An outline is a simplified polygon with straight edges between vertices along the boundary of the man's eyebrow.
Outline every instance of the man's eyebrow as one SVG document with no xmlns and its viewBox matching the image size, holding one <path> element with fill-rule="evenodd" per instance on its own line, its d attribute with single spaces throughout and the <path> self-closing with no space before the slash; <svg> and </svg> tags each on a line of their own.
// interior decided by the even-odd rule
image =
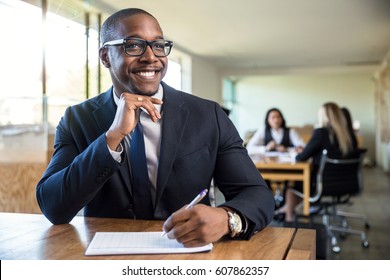
<svg viewBox="0 0 390 280">
<path fill-rule="evenodd" d="M 125 37 L 123 38 L 127 39 L 132 38 L 137 39 L 139 39 L 146 40 L 142 38 L 143 37 L 137 34 L 133 34 Z M 156 40 L 160 39 L 164 40 L 164 36 L 162 35 L 157 35 L 159 36 L 155 36 L 154 40 Z"/>
</svg>

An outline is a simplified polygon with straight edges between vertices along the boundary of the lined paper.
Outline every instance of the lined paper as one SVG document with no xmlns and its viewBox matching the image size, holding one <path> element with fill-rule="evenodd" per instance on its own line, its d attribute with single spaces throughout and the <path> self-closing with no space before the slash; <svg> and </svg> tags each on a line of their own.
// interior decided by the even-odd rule
<svg viewBox="0 0 390 280">
<path fill-rule="evenodd" d="M 190 253 L 210 251 L 213 247 L 211 243 L 204 246 L 187 248 L 175 240 L 168 239 L 168 236 L 161 236 L 162 232 L 97 232 L 86 250 L 85 255 L 105 255 L 128 254 L 158 254 L 181 253 Z"/>
</svg>

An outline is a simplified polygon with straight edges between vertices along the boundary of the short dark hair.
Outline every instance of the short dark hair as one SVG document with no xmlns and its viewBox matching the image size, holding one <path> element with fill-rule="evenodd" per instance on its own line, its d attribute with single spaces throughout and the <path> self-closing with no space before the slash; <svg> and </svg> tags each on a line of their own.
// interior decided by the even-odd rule
<svg viewBox="0 0 390 280">
<path fill-rule="evenodd" d="M 116 37 L 117 33 L 116 26 L 117 28 L 117 23 L 121 20 L 128 17 L 139 14 L 142 14 L 150 16 L 155 19 L 155 17 L 149 13 L 144 10 L 137 8 L 127 8 L 118 11 L 113 14 L 106 19 L 102 25 L 100 34 L 101 36 L 101 42 L 104 43 L 109 41 L 112 40 L 119 39 L 117 38 Z"/>
</svg>

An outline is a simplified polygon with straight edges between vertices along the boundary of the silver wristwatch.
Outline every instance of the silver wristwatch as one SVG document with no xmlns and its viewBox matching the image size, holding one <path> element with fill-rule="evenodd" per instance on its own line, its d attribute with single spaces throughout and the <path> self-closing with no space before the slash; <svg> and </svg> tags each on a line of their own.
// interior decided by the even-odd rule
<svg viewBox="0 0 390 280">
<path fill-rule="evenodd" d="M 227 211 L 228 217 L 228 222 L 230 233 L 231 238 L 236 237 L 242 232 L 242 222 L 240 217 L 237 213 L 229 211 Z"/>
</svg>

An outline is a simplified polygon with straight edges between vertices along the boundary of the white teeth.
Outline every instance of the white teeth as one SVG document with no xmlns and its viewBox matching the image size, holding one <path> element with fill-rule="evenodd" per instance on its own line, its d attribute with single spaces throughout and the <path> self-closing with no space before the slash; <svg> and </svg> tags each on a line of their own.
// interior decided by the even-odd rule
<svg viewBox="0 0 390 280">
<path fill-rule="evenodd" d="M 155 71 L 151 71 L 153 72 L 138 72 L 139 75 L 149 77 L 155 75 Z"/>
</svg>

